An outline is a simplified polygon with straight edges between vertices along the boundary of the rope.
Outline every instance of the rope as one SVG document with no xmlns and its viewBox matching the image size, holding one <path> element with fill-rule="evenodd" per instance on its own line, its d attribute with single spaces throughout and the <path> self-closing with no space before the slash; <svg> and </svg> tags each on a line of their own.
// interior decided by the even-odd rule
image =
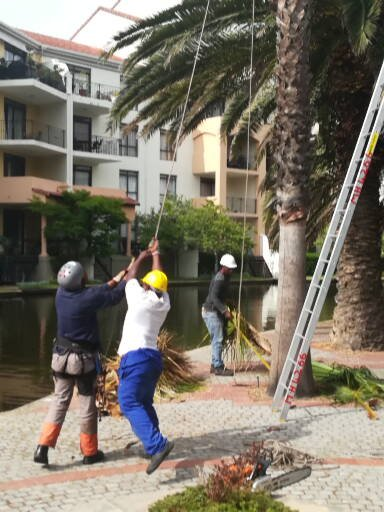
<svg viewBox="0 0 384 512">
<path fill-rule="evenodd" d="M 255 4 L 255 0 L 252 0 L 252 18 L 251 41 L 250 69 L 249 84 L 248 120 L 247 123 L 247 148 L 246 169 L 245 192 L 243 223 L 243 232 L 241 256 L 239 290 L 237 311 L 238 310 L 236 330 L 236 346 L 238 346 L 240 341 L 240 336 L 241 298 L 243 277 L 244 265 L 245 236 L 246 228 L 246 215 L 247 205 L 248 189 L 249 167 L 250 139 L 251 112 L 252 92 L 252 81 L 253 59 L 254 38 Z"/>
<path fill-rule="evenodd" d="M 203 35 L 210 3 L 210 0 L 207 0 L 207 4 L 199 38 L 193 66 L 188 88 L 185 102 L 180 123 L 175 143 L 171 168 L 167 181 L 166 188 L 161 207 L 154 237 L 157 238 L 161 220 L 163 214 L 165 202 L 167 197 L 170 181 L 173 171 L 182 130 L 185 116 L 190 94 L 192 84 L 199 54 Z"/>
</svg>

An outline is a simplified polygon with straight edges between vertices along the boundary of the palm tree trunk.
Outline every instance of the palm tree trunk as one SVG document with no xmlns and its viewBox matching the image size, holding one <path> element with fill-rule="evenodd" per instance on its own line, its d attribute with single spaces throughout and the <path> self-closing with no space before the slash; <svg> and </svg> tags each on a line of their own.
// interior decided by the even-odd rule
<svg viewBox="0 0 384 512">
<path fill-rule="evenodd" d="M 273 394 L 280 376 L 303 303 L 305 290 L 305 257 L 306 253 L 305 230 L 308 211 L 308 180 L 310 169 L 310 111 L 309 28 L 311 0 L 277 0 L 277 24 L 278 28 L 277 43 L 277 112 L 274 130 L 275 159 L 277 167 L 277 213 L 279 217 L 280 234 L 279 243 L 279 274 L 278 305 L 276 325 L 276 342 L 272 348 L 272 358 L 268 393 Z M 301 393 L 310 394 L 315 390 L 309 356 L 298 389 Z"/>
<path fill-rule="evenodd" d="M 376 170 L 371 169 L 356 207 L 349 231 L 339 261 L 337 275 L 337 286 L 336 307 L 334 313 L 331 340 L 334 344 L 351 348 L 355 350 L 364 349 L 383 350 L 384 338 L 383 289 L 381 279 L 381 234 L 382 208 L 379 203 L 379 175 Z"/>
<path fill-rule="evenodd" d="M 278 299 L 275 329 L 276 333 L 276 341 L 273 345 L 271 367 L 269 378 L 269 386 L 271 394 L 276 388 L 279 378 L 298 320 L 305 297 L 305 274 L 304 270 L 305 266 L 306 244 L 305 234 L 306 222 L 302 221 L 287 224 L 280 222 L 279 265 Z M 309 362 L 305 367 L 301 379 L 301 383 L 298 389 L 298 394 L 310 394 L 313 390 L 313 380 L 309 355 Z"/>
</svg>

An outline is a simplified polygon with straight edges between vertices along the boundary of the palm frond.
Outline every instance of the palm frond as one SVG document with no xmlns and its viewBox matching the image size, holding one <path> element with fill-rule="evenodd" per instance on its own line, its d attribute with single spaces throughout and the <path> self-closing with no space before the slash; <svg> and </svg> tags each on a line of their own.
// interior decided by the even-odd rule
<svg viewBox="0 0 384 512">
<path fill-rule="evenodd" d="M 192 364 L 183 350 L 173 346 L 176 337 L 163 329 L 158 336 L 158 347 L 162 354 L 163 360 L 163 371 L 158 382 L 155 393 L 155 399 L 170 399 L 175 397 L 186 389 L 195 388 L 199 386 L 199 381 L 193 374 Z M 117 393 L 119 383 L 118 370 L 120 363 L 120 356 L 116 355 L 117 356 L 103 359 L 104 376 L 99 379 L 99 384 L 96 402 L 100 415 L 108 415 L 119 418 L 122 414 L 119 406 Z"/>
<path fill-rule="evenodd" d="M 345 365 L 334 364 L 330 366 L 320 362 L 312 361 L 312 368 L 314 377 L 319 386 L 320 390 L 329 394 L 333 394 L 335 401 L 342 403 L 348 403 L 352 402 L 363 407 L 367 412 L 370 419 L 377 419 L 377 415 L 372 405 L 384 400 L 384 380 L 379 378 L 369 369 L 365 367 L 352 368 Z"/>
</svg>

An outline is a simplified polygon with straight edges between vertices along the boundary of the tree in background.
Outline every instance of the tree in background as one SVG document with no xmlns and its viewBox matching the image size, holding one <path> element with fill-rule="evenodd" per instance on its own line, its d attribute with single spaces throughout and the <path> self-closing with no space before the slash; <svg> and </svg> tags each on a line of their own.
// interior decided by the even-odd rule
<svg viewBox="0 0 384 512">
<path fill-rule="evenodd" d="M 47 217 L 46 235 L 50 254 L 61 259 L 78 259 L 84 256 L 94 256 L 101 257 L 110 255 L 114 252 L 114 245 L 119 236 L 119 228 L 126 220 L 122 207 L 122 200 L 90 195 L 88 191 L 81 190 L 72 192 L 66 191 L 55 201 L 46 203 L 35 197 L 31 202 L 30 209 L 35 212 Z"/>
<path fill-rule="evenodd" d="M 242 245 L 243 231 L 242 225 L 230 218 L 224 209 L 209 201 L 204 206 L 197 208 L 192 205 L 192 201 L 179 198 L 169 198 L 165 202 L 158 235 L 162 249 L 176 255 L 180 250 L 197 249 L 202 252 L 214 255 L 217 261 L 219 254 L 230 252 L 236 255 L 240 254 Z M 138 216 L 138 226 L 140 242 L 143 247 L 147 245 L 155 233 L 158 220 L 158 212 L 152 211 L 151 213 Z M 245 243 L 246 251 L 252 247 L 252 242 L 247 232 L 246 234 Z"/>
</svg>

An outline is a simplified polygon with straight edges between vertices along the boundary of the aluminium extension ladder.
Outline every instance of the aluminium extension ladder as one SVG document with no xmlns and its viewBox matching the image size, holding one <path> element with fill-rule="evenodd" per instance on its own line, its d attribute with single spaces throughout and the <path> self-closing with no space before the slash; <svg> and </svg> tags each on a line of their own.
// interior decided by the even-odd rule
<svg viewBox="0 0 384 512">
<path fill-rule="evenodd" d="M 272 406 L 274 411 L 279 411 L 281 421 L 286 419 L 298 386 L 308 354 L 312 337 L 328 291 L 352 217 L 371 163 L 376 144 L 384 122 L 384 62 L 383 62 L 357 142 L 332 218 L 306 297 L 278 384 L 275 393 Z"/>
</svg>

